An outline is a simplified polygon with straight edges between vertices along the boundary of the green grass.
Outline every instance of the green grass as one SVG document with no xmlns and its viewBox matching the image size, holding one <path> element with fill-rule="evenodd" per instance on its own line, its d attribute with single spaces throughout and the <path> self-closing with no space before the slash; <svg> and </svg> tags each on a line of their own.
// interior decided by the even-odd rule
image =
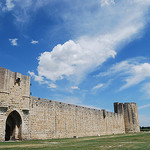
<svg viewBox="0 0 150 150">
<path fill-rule="evenodd" d="M 96 137 L 84 137 L 76 139 L 60 139 L 40 140 L 22 141 L 10 142 L 0 142 L 0 150 L 25 150 L 29 149 L 34 150 L 80 150 L 126 150 L 150 150 L 150 132 L 142 132 L 140 133 L 130 134 L 112 135 Z"/>
</svg>

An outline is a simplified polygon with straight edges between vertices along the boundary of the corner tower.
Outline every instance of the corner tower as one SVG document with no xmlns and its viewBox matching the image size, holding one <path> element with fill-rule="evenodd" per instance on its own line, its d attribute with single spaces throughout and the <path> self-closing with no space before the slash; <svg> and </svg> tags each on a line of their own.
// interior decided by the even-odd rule
<svg viewBox="0 0 150 150">
<path fill-rule="evenodd" d="M 114 103 L 114 112 L 120 114 L 122 114 L 124 116 L 125 132 L 128 133 L 140 132 L 139 124 L 138 113 L 137 104 L 135 103 L 124 103 L 126 104 L 120 103 Z"/>
<path fill-rule="evenodd" d="M 125 128 L 126 133 L 135 132 L 140 132 L 139 124 L 138 113 L 137 104 L 135 103 L 125 103 L 124 106 L 124 114 Z"/>
</svg>

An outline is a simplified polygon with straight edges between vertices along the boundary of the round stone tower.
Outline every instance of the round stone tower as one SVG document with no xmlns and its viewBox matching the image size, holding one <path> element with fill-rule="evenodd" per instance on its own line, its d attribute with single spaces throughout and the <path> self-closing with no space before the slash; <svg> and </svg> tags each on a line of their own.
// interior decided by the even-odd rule
<svg viewBox="0 0 150 150">
<path fill-rule="evenodd" d="M 124 106 L 124 115 L 125 127 L 125 131 L 126 133 L 135 132 L 140 132 L 139 123 L 138 115 L 137 104 L 135 103 L 125 103 Z"/>
<path fill-rule="evenodd" d="M 121 114 L 125 117 L 124 118 L 125 132 L 128 133 L 140 132 L 139 123 L 138 115 L 137 104 L 135 103 L 128 103 L 122 104 L 124 103 L 120 103 L 116 102 L 118 103 L 114 103 L 114 112 L 120 114 Z"/>
</svg>

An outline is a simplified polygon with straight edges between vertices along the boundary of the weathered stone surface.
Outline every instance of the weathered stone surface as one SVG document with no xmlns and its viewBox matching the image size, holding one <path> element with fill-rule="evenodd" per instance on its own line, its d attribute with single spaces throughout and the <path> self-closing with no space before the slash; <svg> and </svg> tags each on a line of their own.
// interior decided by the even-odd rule
<svg viewBox="0 0 150 150">
<path fill-rule="evenodd" d="M 97 136 L 111 134 L 118 134 L 128 132 L 139 132 L 139 125 L 137 107 L 135 103 L 124 103 L 126 104 L 118 103 L 114 104 L 115 113 L 109 112 L 105 110 L 99 110 L 80 106 L 69 104 L 59 102 L 36 97 L 30 96 L 30 77 L 19 74 L 21 73 L 16 73 L 12 72 L 8 69 L 0 68 L 0 140 L 19 139 L 38 139 L 59 138 L 63 138 L 89 136 Z M 17 114 L 17 116 L 14 115 Z"/>
</svg>

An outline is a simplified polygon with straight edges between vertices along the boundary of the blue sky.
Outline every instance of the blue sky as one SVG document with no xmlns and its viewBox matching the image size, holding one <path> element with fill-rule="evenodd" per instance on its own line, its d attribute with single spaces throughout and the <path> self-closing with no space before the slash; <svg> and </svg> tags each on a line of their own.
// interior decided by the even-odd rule
<svg viewBox="0 0 150 150">
<path fill-rule="evenodd" d="M 150 0 L 75 0 L 27 0 L 23 1 L 19 0 L 0 0 L 0 65 L 15 72 L 19 72 L 23 74 L 31 76 L 31 91 L 33 96 L 41 97 L 59 101 L 113 111 L 113 102 L 136 102 L 139 110 L 140 126 L 150 126 L 150 38 Z"/>
</svg>

